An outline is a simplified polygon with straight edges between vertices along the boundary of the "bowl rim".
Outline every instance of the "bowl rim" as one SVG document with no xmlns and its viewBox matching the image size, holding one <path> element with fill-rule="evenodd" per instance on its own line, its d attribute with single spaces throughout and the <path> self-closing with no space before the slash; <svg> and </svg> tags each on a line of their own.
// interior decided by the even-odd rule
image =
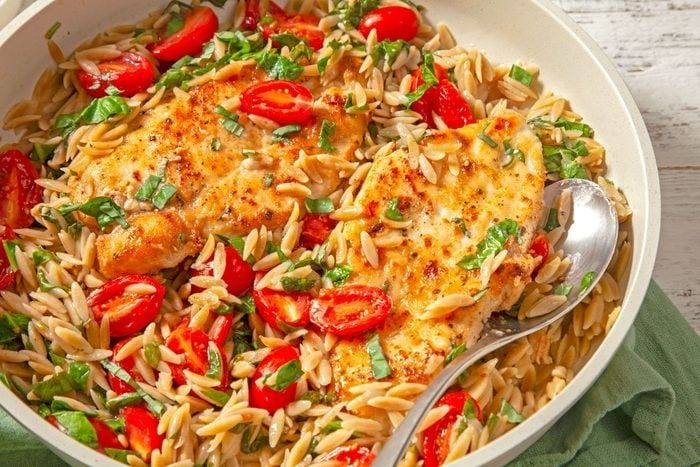
<svg viewBox="0 0 700 467">
<path fill-rule="evenodd" d="M 635 231 L 635 242 L 642 242 L 638 265 L 630 273 L 621 312 L 611 330 L 599 346 L 560 394 L 516 428 L 471 454 L 457 460 L 450 465 L 464 465 L 503 464 L 517 456 L 533 443 L 579 399 L 583 396 L 607 366 L 632 327 L 651 279 L 658 246 L 660 231 L 660 188 L 658 172 L 653 148 L 645 123 L 632 95 L 616 67 L 596 42 L 567 14 L 550 0 L 527 0 L 534 8 L 538 8 L 553 19 L 579 43 L 604 75 L 624 108 L 624 113 L 632 124 L 636 138 L 636 150 L 640 155 L 647 192 L 647 199 L 636 210 L 641 210 L 647 222 L 641 232 Z M 20 424 L 38 438 L 62 459 L 76 465 L 101 465 L 116 467 L 123 465 L 84 445 L 54 428 L 3 385 L 0 385 L 0 406 Z M 38 0 L 23 11 L 0 31 L 0 48 L 27 22 L 57 0 Z"/>
</svg>

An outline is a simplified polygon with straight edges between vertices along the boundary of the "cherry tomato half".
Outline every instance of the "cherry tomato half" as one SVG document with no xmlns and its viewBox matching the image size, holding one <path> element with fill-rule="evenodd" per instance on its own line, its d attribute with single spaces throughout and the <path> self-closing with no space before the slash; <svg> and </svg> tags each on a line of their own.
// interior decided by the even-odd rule
<svg viewBox="0 0 700 467">
<path fill-rule="evenodd" d="M 160 449 L 165 436 L 158 433 L 157 429 L 159 421 L 157 417 L 142 405 L 138 406 L 128 406 L 123 408 L 121 412 L 125 422 L 125 433 L 131 449 L 137 452 L 144 461 L 148 462 L 153 450 Z"/>
<path fill-rule="evenodd" d="M 321 289 L 318 298 L 313 300 L 310 311 L 311 321 L 325 331 L 344 337 L 354 336 L 375 328 L 381 325 L 389 314 L 392 307 L 391 298 L 380 288 L 363 285 L 350 285 L 331 289 Z"/>
<path fill-rule="evenodd" d="M 0 290 L 2 290 L 13 284 L 17 273 L 17 271 L 13 271 L 4 248 L 2 248 L 2 242 L 5 240 L 10 240 L 15 238 L 15 235 L 12 229 L 6 225 L 0 224 Z"/>
<path fill-rule="evenodd" d="M 136 391 L 130 385 L 117 377 L 108 371 L 107 376 L 111 389 L 118 394 L 130 393 Z M 135 381 L 143 382 L 144 381 L 139 372 L 134 369 L 135 365 L 135 360 L 132 355 L 116 363 L 112 357 L 112 362 L 124 369 Z M 119 351 L 131 339 L 123 339 L 112 348 L 113 355 L 116 355 Z"/>
<path fill-rule="evenodd" d="M 262 31 L 263 37 L 267 39 L 276 34 L 291 34 L 305 41 L 314 50 L 322 49 L 325 36 L 324 32 L 318 28 L 319 19 L 312 15 L 298 15 L 290 17 L 277 14 L 273 16 L 274 22 L 270 24 L 262 26 Z"/>
<path fill-rule="evenodd" d="M 549 243 L 548 238 L 545 234 L 541 233 L 534 238 L 530 248 L 530 253 L 533 257 L 540 258 L 540 262 L 534 269 L 532 273 L 532 277 L 536 276 L 539 271 L 543 266 L 549 254 Z"/>
<path fill-rule="evenodd" d="M 35 221 L 29 212 L 42 198 L 42 188 L 34 182 L 38 177 L 37 171 L 27 156 L 14 148 L 0 154 L 0 224 L 6 224 L 13 228 L 24 228 L 29 226 Z"/>
<path fill-rule="evenodd" d="M 146 90 L 153 82 L 155 78 L 155 70 L 151 62 L 142 55 L 130 52 L 126 52 L 119 57 L 108 61 L 100 62 L 97 66 L 100 71 L 99 76 L 80 69 L 77 74 L 78 79 L 81 85 L 89 95 L 99 98 L 105 96 L 107 87 L 111 85 L 117 88 L 122 96 L 129 97 Z"/>
<path fill-rule="evenodd" d="M 218 28 L 218 18 L 211 8 L 199 6 L 190 10 L 185 15 L 185 19 L 183 27 L 178 31 L 170 35 L 165 37 L 151 47 L 151 51 L 157 59 L 166 62 L 174 62 L 187 55 L 194 57 L 200 54 L 205 43 L 209 41 L 214 35 Z"/>
<path fill-rule="evenodd" d="M 209 337 L 220 346 L 223 346 L 227 340 L 233 325 L 234 318 L 232 313 L 226 315 L 222 315 L 215 318 L 208 332 Z"/>
<path fill-rule="evenodd" d="M 102 451 L 106 448 L 120 449 L 124 449 L 115 432 L 106 424 L 97 418 L 95 417 L 88 417 L 88 420 L 94 428 L 97 436 L 98 450 Z M 45 419 L 51 424 L 62 432 L 66 433 L 66 429 L 60 424 L 55 416 L 51 415 Z"/>
<path fill-rule="evenodd" d="M 255 275 L 251 265 L 243 259 L 234 247 L 225 247 L 226 261 L 226 266 L 222 278 L 227 285 L 227 289 L 230 294 L 238 296 L 243 294 L 249 290 L 253 283 Z M 203 265 L 197 268 L 193 267 L 191 271 L 191 275 L 213 275 L 213 267 L 211 262 Z M 198 288 L 193 288 L 193 291 L 202 291 Z"/>
<path fill-rule="evenodd" d="M 273 349 L 258 365 L 255 371 L 251 376 L 249 380 L 250 396 L 249 398 L 251 407 L 266 409 L 269 413 L 273 413 L 280 408 L 284 407 L 295 400 L 297 384 L 295 381 L 281 391 L 277 391 L 270 387 L 262 384 L 259 380 L 267 375 L 276 371 L 282 366 L 291 361 L 299 359 L 299 353 L 297 349 L 291 346 L 284 346 Z"/>
<path fill-rule="evenodd" d="M 309 213 L 304 216 L 302 230 L 300 238 L 300 245 L 308 249 L 312 249 L 316 246 L 325 242 L 333 229 L 337 225 L 337 221 L 331 219 L 328 214 L 319 214 Z"/>
<path fill-rule="evenodd" d="M 445 394 L 436 404 L 436 407 L 445 405 L 450 407 L 448 413 L 420 434 L 422 440 L 424 467 L 439 467 L 444 461 L 449 453 L 450 445 L 450 432 L 453 425 L 463 412 L 465 404 L 470 398 L 476 411 L 476 415 L 479 420 L 482 420 L 482 414 L 481 409 L 477 401 L 472 398 L 466 391 L 458 391 Z"/>
<path fill-rule="evenodd" d="M 156 318 L 160 310 L 165 294 L 165 288 L 161 283 L 149 276 L 132 274 L 120 276 L 107 282 L 88 296 L 88 304 L 92 309 L 96 319 L 99 323 L 104 316 L 108 316 L 110 327 L 110 336 L 115 337 L 124 337 L 135 333 L 143 329 Z M 149 294 L 143 294 L 127 291 L 128 286 L 148 285 L 156 290 Z"/>
<path fill-rule="evenodd" d="M 302 125 L 308 122 L 313 116 L 312 104 L 313 100 L 313 95 L 306 87 L 290 81 L 276 80 L 256 84 L 245 90 L 241 96 L 241 110 L 246 113 L 256 115 L 270 119 L 281 125 L 298 124 Z"/>
<path fill-rule="evenodd" d="M 246 30 L 252 31 L 256 29 L 261 19 L 260 0 L 245 0 L 245 9 L 243 27 Z M 274 18 L 281 17 L 286 18 L 286 14 L 284 10 L 271 0 L 268 7 L 268 13 Z"/>
<path fill-rule="evenodd" d="M 266 322 L 275 329 L 279 329 L 279 325 L 282 323 L 292 327 L 302 327 L 309 323 L 309 312 L 311 304 L 311 296 L 306 293 L 290 293 L 277 291 L 270 289 L 253 290 L 253 298 L 257 311 Z"/>
<path fill-rule="evenodd" d="M 438 84 L 426 90 L 422 97 L 412 105 L 411 109 L 419 113 L 425 122 L 432 128 L 436 127 L 433 117 L 433 112 L 440 116 L 449 128 L 459 128 L 475 122 L 470 106 L 454 84 L 449 81 L 446 71 L 436 63 L 434 68 Z M 411 90 L 414 91 L 424 83 L 421 70 L 417 69 L 413 75 Z"/>
<path fill-rule="evenodd" d="M 184 365 L 169 364 L 175 382 L 180 385 L 186 384 L 187 380 L 183 372 L 183 367 L 199 375 L 205 375 L 209 369 L 209 360 L 208 355 L 209 343 L 215 341 L 205 333 L 198 329 L 193 329 L 189 327 L 189 319 L 182 322 L 168 337 L 165 342 L 165 345 L 176 353 L 183 354 L 185 359 Z M 216 344 L 221 361 L 221 388 L 228 386 L 229 377 L 228 364 L 225 354 L 220 344 Z"/>
<path fill-rule="evenodd" d="M 331 459 L 346 463 L 347 467 L 370 467 L 376 456 L 370 449 L 364 446 L 353 445 L 349 446 L 342 446 L 335 449 L 329 453 L 328 459 Z"/>
<path fill-rule="evenodd" d="M 371 31 L 375 28 L 378 42 L 386 40 L 393 41 L 401 40 L 410 41 L 416 37 L 419 25 L 418 17 L 414 10 L 410 8 L 398 5 L 394 5 L 377 8 L 365 14 L 359 24 L 358 29 L 365 37 L 368 37 Z"/>
</svg>

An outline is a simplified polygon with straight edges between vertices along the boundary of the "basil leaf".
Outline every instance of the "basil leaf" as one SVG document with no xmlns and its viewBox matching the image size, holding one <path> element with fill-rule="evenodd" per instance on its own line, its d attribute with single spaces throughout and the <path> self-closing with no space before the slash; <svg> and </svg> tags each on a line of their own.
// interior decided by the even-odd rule
<svg viewBox="0 0 700 467">
<path fill-rule="evenodd" d="M 177 192 L 177 187 L 169 183 L 164 183 L 160 188 L 155 194 L 152 199 L 153 205 L 159 209 L 163 209 L 168 202 Z"/>
<path fill-rule="evenodd" d="M 555 127 L 563 128 L 566 130 L 571 130 L 580 131 L 584 137 L 590 137 L 594 134 L 592 128 L 588 125 L 582 122 L 577 122 L 569 121 L 561 117 L 554 123 Z"/>
<path fill-rule="evenodd" d="M 472 398 L 468 396 L 468 397 L 464 404 L 462 412 L 463 416 L 467 419 L 477 419 L 478 412 Z"/>
<path fill-rule="evenodd" d="M 399 201 L 398 197 L 392 197 L 389 201 L 385 210 L 384 215 L 388 219 L 396 221 L 403 221 L 404 217 L 399 207 Z"/>
<path fill-rule="evenodd" d="M 311 213 L 330 213 L 334 211 L 334 207 L 333 203 L 331 199 L 327 197 L 317 198 L 319 199 L 306 198 L 304 202 L 307 211 Z"/>
<path fill-rule="evenodd" d="M 245 241 L 242 237 L 238 236 L 229 235 L 221 234 L 217 234 L 217 237 L 228 244 L 228 245 L 233 247 L 239 254 L 241 257 L 243 254 Z"/>
<path fill-rule="evenodd" d="M 253 427 L 249 427 L 242 433 L 241 444 L 241 451 L 246 454 L 250 454 L 254 452 L 258 451 L 268 444 L 268 436 L 261 434 L 253 440 L 249 439 L 254 431 L 255 431 Z"/>
<path fill-rule="evenodd" d="M 121 115 L 126 115 L 130 113 L 130 109 L 125 99 L 119 96 L 106 96 L 93 100 L 80 114 L 80 120 L 81 124 L 94 124 L 101 123 L 114 116 Z"/>
<path fill-rule="evenodd" d="M 98 439 L 96 430 L 84 413 L 75 411 L 65 411 L 55 413 L 54 416 L 59 424 L 63 427 L 65 433 L 82 443 L 93 448 L 98 448 Z"/>
<path fill-rule="evenodd" d="M 53 351 L 49 350 L 49 357 L 52 363 L 57 366 L 61 366 L 65 362 L 65 358 L 61 356 L 54 353 Z"/>
<path fill-rule="evenodd" d="M 294 359 L 281 366 L 276 372 L 275 380 L 274 383 L 269 383 L 268 381 L 272 374 L 268 374 L 263 380 L 263 384 L 276 391 L 282 391 L 298 380 L 303 374 L 300 361 L 298 359 Z"/>
<path fill-rule="evenodd" d="M 38 247 L 32 254 L 32 260 L 35 266 L 39 266 L 51 260 L 57 260 L 56 256 L 53 252 L 46 250 L 42 247 Z"/>
<path fill-rule="evenodd" d="M 163 179 L 162 177 L 155 175 L 150 175 L 146 180 L 141 186 L 135 195 L 135 199 L 142 201 L 150 201 L 152 198 L 158 186 L 159 186 Z"/>
<path fill-rule="evenodd" d="M 104 448 L 104 454 L 112 458 L 121 463 L 128 464 L 127 458 L 129 455 L 140 456 L 134 451 L 124 449 L 108 448 Z"/>
<path fill-rule="evenodd" d="M 337 394 L 335 392 L 331 392 L 324 394 L 319 391 L 308 391 L 301 396 L 299 400 L 307 400 L 315 404 L 326 403 L 330 403 L 334 402 L 337 398 Z"/>
<path fill-rule="evenodd" d="M 225 392 L 212 389 L 202 389 L 202 394 L 206 397 L 220 406 L 224 406 L 228 401 L 230 399 L 230 395 Z"/>
<path fill-rule="evenodd" d="M 54 289 L 59 288 L 65 290 L 67 289 L 64 287 L 56 286 L 47 280 L 45 272 L 41 269 L 37 269 L 37 276 L 39 287 L 42 292 L 48 292 Z"/>
<path fill-rule="evenodd" d="M 278 79 L 291 80 L 296 80 L 303 73 L 303 67 L 290 59 L 283 56 L 274 50 L 260 52 L 254 57 L 260 67 L 265 70 L 270 78 L 274 80 Z"/>
<path fill-rule="evenodd" d="M 544 163 L 548 173 L 558 173 L 561 178 L 581 178 L 586 179 L 588 178 L 586 170 L 581 164 L 577 162 L 577 158 L 588 155 L 588 150 L 583 141 L 578 140 L 573 142 L 565 141 L 563 146 L 543 146 Z"/>
<path fill-rule="evenodd" d="M 366 343 L 366 348 L 370 358 L 372 367 L 371 371 L 375 379 L 381 379 L 391 375 L 391 369 L 384 355 L 379 339 L 379 335 L 375 333 Z"/>
<path fill-rule="evenodd" d="M 288 125 L 280 127 L 276 129 L 272 132 L 273 136 L 273 143 L 284 142 L 289 142 L 287 136 L 301 131 L 301 126 L 295 124 L 293 125 Z"/>
<path fill-rule="evenodd" d="M 15 240 L 5 240 L 1 243 L 3 243 L 3 247 L 12 271 L 18 271 L 18 266 L 16 257 L 16 253 L 15 248 L 21 246 L 20 242 Z"/>
<path fill-rule="evenodd" d="M 515 160 L 520 160 L 518 161 L 525 162 L 525 156 L 519 149 L 511 147 L 510 140 L 503 141 L 504 153 L 508 156 Z"/>
<path fill-rule="evenodd" d="M 347 281 L 350 276 L 352 272 L 352 268 L 348 265 L 339 265 L 327 271 L 325 275 L 336 287 L 343 285 Z"/>
<path fill-rule="evenodd" d="M 478 137 L 480 139 L 492 148 L 497 148 L 499 144 L 495 141 L 488 135 L 487 136 L 486 132 L 491 124 L 489 122 L 482 130 L 479 134 Z"/>
<path fill-rule="evenodd" d="M 147 364 L 153 368 L 157 368 L 161 360 L 161 353 L 158 345 L 152 342 L 150 342 L 145 345 L 144 350 L 144 354 Z"/>
<path fill-rule="evenodd" d="M 331 58 L 332 58 L 336 51 L 346 44 L 335 39 L 333 39 L 328 43 L 326 47 L 331 47 L 332 53 L 319 59 L 317 63 L 317 67 L 320 75 L 323 75 Z"/>
<path fill-rule="evenodd" d="M 121 394 L 111 399 L 107 400 L 106 405 L 110 411 L 114 411 L 120 408 L 133 405 L 140 404 L 143 400 L 142 396 L 135 392 L 130 392 L 128 393 Z"/>
<path fill-rule="evenodd" d="M 503 399 L 500 406 L 499 415 L 503 416 L 511 423 L 519 424 L 525 420 L 525 417 L 519 412 L 510 404 L 504 399 Z"/>
<path fill-rule="evenodd" d="M 297 45 L 304 42 L 304 40 L 297 36 L 293 34 L 287 33 L 281 33 L 277 34 L 274 34 L 269 37 L 273 42 L 278 44 L 281 46 L 287 46 L 290 50 Z"/>
<path fill-rule="evenodd" d="M 428 89 L 438 84 L 438 80 L 434 68 L 434 58 L 431 52 L 426 52 L 423 56 L 423 62 L 420 68 L 420 71 L 423 82 L 417 89 L 411 92 L 406 95 L 407 99 L 406 107 L 409 108 L 424 95 Z"/>
<path fill-rule="evenodd" d="M 550 208 L 547 219 L 544 229 L 546 232 L 550 232 L 555 229 L 559 227 L 560 225 L 558 221 L 558 210 L 554 208 Z"/>
<path fill-rule="evenodd" d="M 559 295 L 568 296 L 572 290 L 572 286 L 565 283 L 560 283 L 554 289 L 552 293 L 555 295 Z"/>
<path fill-rule="evenodd" d="M 229 111 L 222 106 L 218 105 L 214 108 L 214 112 L 224 117 L 220 121 L 221 125 L 228 131 L 236 136 L 241 136 L 244 131 L 244 127 L 238 123 L 239 116 L 233 112 Z"/>
<path fill-rule="evenodd" d="M 377 43 L 372 50 L 371 54 L 370 54 L 375 64 L 384 59 L 389 65 L 393 64 L 403 50 L 409 48 L 410 44 L 403 40 L 389 41 L 391 40 L 384 40 L 384 41 Z"/>
<path fill-rule="evenodd" d="M 587 173 L 584 167 L 574 159 L 565 154 L 564 154 L 561 160 L 561 165 L 560 176 L 564 179 L 570 179 L 574 178 L 583 179 L 588 179 Z"/>
<path fill-rule="evenodd" d="M 477 244 L 477 250 L 476 254 L 468 255 L 464 256 L 456 265 L 466 270 L 471 270 L 480 268 L 485 259 L 492 254 L 496 254 L 503 249 L 509 237 L 518 235 L 519 231 L 517 223 L 511 219 L 505 219 L 505 220 L 490 227 L 487 232 L 486 237 Z"/>
<path fill-rule="evenodd" d="M 280 281 L 285 292 L 302 292 L 307 291 L 314 287 L 316 283 L 315 279 L 304 278 L 282 277 Z"/>
<path fill-rule="evenodd" d="M 80 362 L 71 362 L 68 367 L 68 373 L 72 381 L 73 387 L 77 390 L 85 390 L 87 381 L 90 374 L 90 368 L 88 364 Z"/>
<path fill-rule="evenodd" d="M 55 375 L 50 379 L 38 382 L 32 385 L 32 391 L 42 402 L 50 402 L 54 396 L 65 394 L 73 390 L 73 386 L 71 377 L 66 372 L 62 372 Z"/>
<path fill-rule="evenodd" d="M 327 152 L 331 152 L 335 151 L 335 147 L 332 144 L 330 140 L 331 136 L 335 133 L 336 128 L 336 124 L 334 122 L 324 119 L 321 126 L 318 144 L 319 148 Z"/>
<path fill-rule="evenodd" d="M 219 151 L 221 148 L 221 144 L 222 146 L 221 140 L 218 138 L 216 137 L 212 139 L 211 146 L 210 146 L 213 151 Z"/>
<path fill-rule="evenodd" d="M 468 230 L 465 222 L 463 218 L 459 217 L 457 217 L 452 219 L 452 222 L 456 224 L 459 228 L 463 234 L 469 238 L 470 234 Z"/>
<path fill-rule="evenodd" d="M 167 37 L 172 35 L 179 31 L 184 27 L 185 21 L 182 15 L 178 13 L 172 12 L 170 14 L 170 19 L 167 24 L 165 33 Z"/>
<path fill-rule="evenodd" d="M 593 271 L 589 271 L 582 277 L 579 292 L 579 296 L 585 295 L 588 290 L 591 286 L 597 274 Z"/>
<path fill-rule="evenodd" d="M 274 180 L 274 174 L 272 173 L 266 173 L 263 178 L 263 187 L 268 188 L 273 184 Z"/>
<path fill-rule="evenodd" d="M 46 31 L 45 36 L 44 34 L 45 39 L 50 40 L 55 34 L 59 29 L 61 27 L 62 23 L 57 21 Z"/>
<path fill-rule="evenodd" d="M 118 205 L 109 197 L 97 197 L 89 200 L 81 205 L 77 205 L 77 209 L 83 213 L 96 219 L 98 225 L 102 230 L 106 229 L 109 225 L 116 221 L 125 229 L 130 227 L 125 218 L 125 213 L 122 208 Z M 76 205 L 65 208 L 70 212 L 76 209 Z M 59 210 L 63 213 L 63 205 Z"/>
<path fill-rule="evenodd" d="M 340 420 L 333 420 L 328 423 L 321 431 L 325 434 L 331 433 L 338 430 L 342 428 L 342 421 Z"/>
<path fill-rule="evenodd" d="M 445 357 L 444 366 L 446 366 L 451 362 L 458 356 L 465 351 L 466 351 L 466 343 L 462 343 L 460 344 L 452 347 Z"/>
<path fill-rule="evenodd" d="M 218 349 L 214 343 L 210 342 L 207 349 L 208 363 L 209 366 L 206 375 L 207 377 L 221 381 L 222 376 L 223 372 L 222 363 L 222 359 Z"/>
<path fill-rule="evenodd" d="M 143 398 L 151 412 L 160 417 L 165 411 L 165 407 L 162 402 L 159 401 L 148 394 L 139 386 L 123 368 L 108 360 L 101 360 L 100 363 L 105 369 L 118 378 L 128 384 Z"/>
<path fill-rule="evenodd" d="M 44 165 L 48 159 L 52 156 L 57 146 L 58 145 L 49 145 L 37 143 L 34 143 L 32 151 L 30 156 L 32 160 L 38 161 L 41 165 Z"/>
<path fill-rule="evenodd" d="M 118 417 L 118 418 L 103 420 L 104 423 L 108 425 L 111 430 L 117 433 L 124 433 L 125 429 L 125 419 L 122 417 Z"/>
<path fill-rule="evenodd" d="M 493 431 L 500 418 L 499 417 L 499 416 L 493 413 L 491 413 L 488 418 L 487 421 L 486 425 L 489 430 L 489 431 Z"/>
<path fill-rule="evenodd" d="M 510 77 L 521 83 L 526 86 L 530 86 L 533 80 L 533 75 L 526 70 L 517 65 L 513 64 L 511 68 L 509 73 L 509 77 Z"/>
<path fill-rule="evenodd" d="M 333 13 L 338 14 L 343 22 L 351 25 L 356 28 L 358 27 L 361 20 L 368 12 L 376 8 L 380 5 L 380 0 L 358 0 L 354 2 L 348 2 L 346 1 L 342 7 L 334 11 Z"/>
<path fill-rule="evenodd" d="M 2 371 L 0 371 L 0 382 L 1 382 L 7 387 L 11 390 L 15 390 L 15 386 L 12 381 L 6 373 Z"/>
<path fill-rule="evenodd" d="M 252 341 L 252 331 L 246 321 L 239 321 L 234 329 L 233 335 L 234 347 L 234 355 L 238 355 L 247 351 L 253 350 Z"/>
<path fill-rule="evenodd" d="M 26 334 L 29 321 L 29 318 L 24 315 L 18 313 L 4 312 L 0 317 L 0 344 L 6 344 L 15 340 L 22 334 Z"/>
<path fill-rule="evenodd" d="M 240 298 L 241 303 L 235 307 L 237 310 L 246 314 L 252 314 L 256 311 L 255 302 L 250 294 L 247 294 Z"/>
</svg>

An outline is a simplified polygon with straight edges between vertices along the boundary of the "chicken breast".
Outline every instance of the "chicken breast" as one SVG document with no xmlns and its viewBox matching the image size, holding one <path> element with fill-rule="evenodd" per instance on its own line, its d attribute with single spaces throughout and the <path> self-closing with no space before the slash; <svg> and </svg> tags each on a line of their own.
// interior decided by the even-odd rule
<svg viewBox="0 0 700 467">
<path fill-rule="evenodd" d="M 516 302 L 538 261 L 527 252 L 541 220 L 545 177 L 541 145 L 519 114 L 510 112 L 499 117 L 455 130 L 442 131 L 423 139 L 414 155 L 401 150 L 375 160 L 355 201 L 364 208 L 364 218 L 346 223 L 343 231 L 348 243 L 347 263 L 352 267 L 352 282 L 385 288 L 393 301 L 393 310 L 377 333 L 392 372 L 388 380 L 427 383 L 442 364 L 446 355 L 453 346 L 464 343 L 469 347 L 479 339 L 485 321 L 492 312 L 508 309 Z M 347 397 L 347 389 L 354 385 L 373 381 L 369 356 L 365 348 L 366 336 L 339 341 L 331 354 L 335 391 Z M 478 243 L 486 238 L 490 227 L 507 219 L 517 222 L 519 235 L 511 236 L 505 244 L 506 258 L 489 277 L 487 271 L 489 260 L 479 269 L 465 270 L 457 264 L 464 256 L 476 253 Z M 364 231 L 372 237 L 378 252 L 378 266 L 373 268 L 363 252 L 361 237 Z M 447 303 L 465 295 L 479 298 L 472 306 L 435 307 L 434 302 Z M 503 142 L 520 151 L 510 165 L 503 167 Z M 394 202 L 404 221 L 386 219 L 385 210 Z M 419 152 L 434 160 L 419 160 Z M 431 183 L 424 173 L 432 177 L 431 170 L 437 183 Z"/>
<path fill-rule="evenodd" d="M 331 137 L 335 158 L 350 163 L 363 138 L 367 122 L 366 114 L 348 114 L 344 109 L 345 92 L 341 86 L 331 86 L 315 96 L 313 121 L 286 142 L 275 142 L 271 130 L 253 124 L 244 113 L 239 113 L 239 122 L 245 129 L 241 137 L 230 133 L 221 124 L 221 116 L 213 111 L 217 106 L 230 104 L 252 84 L 270 79 L 260 70 L 248 66 L 237 76 L 227 81 L 214 81 L 192 89 L 188 95 L 171 98 L 147 112 L 132 124 L 137 128 L 127 134 L 123 143 L 108 156 L 93 160 L 73 182 L 72 200 L 80 203 L 97 196 L 108 196 L 124 207 L 130 227 L 126 229 L 116 225 L 97 238 L 97 255 L 101 272 L 109 278 L 125 273 L 152 273 L 178 264 L 186 257 L 198 252 L 209 233 L 244 234 L 263 225 L 272 230 L 285 224 L 296 202 L 302 203 L 304 195 L 278 190 L 280 184 L 302 182 L 310 188 L 312 197 L 323 197 L 335 189 L 340 180 L 338 171 L 320 167 L 314 181 L 309 179 L 296 165 L 301 150 L 310 155 L 323 152 L 317 146 L 323 120 L 335 123 L 335 131 Z M 147 177 L 155 174 L 165 163 L 165 181 L 178 189 L 162 210 L 155 209 L 152 203 L 135 201 L 134 196 Z"/>
</svg>

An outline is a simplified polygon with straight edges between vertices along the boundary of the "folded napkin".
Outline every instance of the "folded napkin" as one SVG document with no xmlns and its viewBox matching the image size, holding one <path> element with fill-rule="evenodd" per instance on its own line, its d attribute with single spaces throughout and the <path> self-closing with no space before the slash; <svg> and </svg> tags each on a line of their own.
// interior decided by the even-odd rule
<svg viewBox="0 0 700 467">
<path fill-rule="evenodd" d="M 584 397 L 539 440 L 510 465 L 520 467 L 568 464 L 572 466 L 619 465 L 687 466 L 700 463 L 700 359 L 700 339 L 656 284 L 652 281 L 634 327 L 604 373 Z M 53 467 L 66 465 L 4 412 L 0 410 L 0 465 Z"/>
</svg>

